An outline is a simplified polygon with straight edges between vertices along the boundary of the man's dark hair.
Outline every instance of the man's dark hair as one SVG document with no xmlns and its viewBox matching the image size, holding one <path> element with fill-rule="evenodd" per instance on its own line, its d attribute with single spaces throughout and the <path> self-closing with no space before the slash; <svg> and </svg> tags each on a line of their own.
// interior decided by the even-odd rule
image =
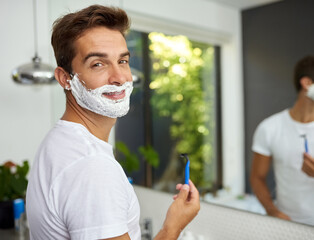
<svg viewBox="0 0 314 240">
<path fill-rule="evenodd" d="M 302 77 L 309 77 L 313 82 L 314 78 L 314 56 L 306 56 L 297 62 L 297 63 L 294 70 L 294 83 L 295 87 L 298 92 L 301 90 L 301 86 L 300 81 Z"/>
<path fill-rule="evenodd" d="M 72 72 L 72 68 L 71 63 L 76 54 L 75 50 L 74 45 L 75 40 L 81 36 L 86 30 L 96 27 L 102 26 L 112 30 L 119 30 L 124 37 L 130 26 L 130 21 L 125 11 L 119 8 L 111 7 L 107 7 L 99 5 L 93 5 L 88 7 L 74 13 L 70 13 L 61 17 L 54 22 L 52 32 L 51 43 L 53 47 L 56 60 L 58 66 L 61 67 L 70 74 Z"/>
</svg>

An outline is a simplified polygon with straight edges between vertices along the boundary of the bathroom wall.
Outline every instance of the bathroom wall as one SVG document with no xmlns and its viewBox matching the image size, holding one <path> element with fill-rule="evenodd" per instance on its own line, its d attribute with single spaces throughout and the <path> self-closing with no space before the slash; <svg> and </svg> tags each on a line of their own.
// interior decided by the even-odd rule
<svg viewBox="0 0 314 240">
<path fill-rule="evenodd" d="M 39 54 L 45 62 L 55 65 L 52 50 L 50 44 L 51 25 L 56 18 L 67 12 L 87 6 L 93 3 L 121 6 L 132 16 L 134 30 L 161 31 L 167 33 L 184 34 L 192 39 L 221 45 L 222 49 L 222 82 L 223 156 L 224 160 L 223 173 L 225 186 L 229 187 L 235 194 L 244 192 L 243 135 L 243 106 L 241 54 L 241 18 L 239 10 L 208 1 L 200 0 L 174 0 L 170 1 L 164 0 L 155 1 L 151 0 L 109 0 L 105 1 L 67 0 L 37 0 L 38 10 Z M 46 133 L 61 115 L 64 109 L 64 93 L 58 86 L 21 86 L 14 83 L 10 77 L 11 70 L 15 67 L 30 61 L 34 54 L 33 43 L 34 39 L 33 34 L 32 0 L 2 0 L 0 6 L 2 36 L 0 40 L 2 53 L 0 57 L 1 69 L 0 73 L 1 81 L 0 94 L 1 98 L 0 105 L 1 114 L 0 123 L 0 162 L 10 159 L 19 162 L 27 158 L 32 163 L 37 147 Z"/>
<path fill-rule="evenodd" d="M 192 234 L 194 239 L 211 240 L 233 240 L 237 239 L 246 240 L 263 240 L 267 239 L 276 240 L 293 240 L 298 239 L 307 240 L 314 239 L 314 228 L 309 226 L 295 223 L 267 216 L 255 214 L 217 205 L 205 203 L 201 203 L 201 209 L 196 217 L 186 228 L 181 235 L 181 239 L 184 240 L 184 234 L 188 232 Z M 161 228 L 168 208 L 172 202 L 172 195 L 170 194 L 153 191 L 149 189 L 137 186 L 134 186 L 135 191 L 139 199 L 141 210 L 141 221 L 146 218 L 152 219 L 153 229 L 153 236 L 155 236 Z"/>
<path fill-rule="evenodd" d="M 3 0 L 0 4 L 0 14 L 1 18 L 0 25 L 1 33 L 0 44 L 1 48 L 0 63 L 0 115 L 0 163 L 10 159 L 19 162 L 25 159 L 32 161 L 38 144 L 52 125 L 52 93 L 54 86 L 23 86 L 15 84 L 10 76 L 13 69 L 18 66 L 30 62 L 34 55 L 34 42 L 33 13 L 32 0 Z M 49 62 L 49 56 L 50 52 L 49 41 L 50 28 L 48 26 L 48 0 L 40 0 L 38 4 L 38 51 L 40 56 L 44 62 Z"/>
</svg>

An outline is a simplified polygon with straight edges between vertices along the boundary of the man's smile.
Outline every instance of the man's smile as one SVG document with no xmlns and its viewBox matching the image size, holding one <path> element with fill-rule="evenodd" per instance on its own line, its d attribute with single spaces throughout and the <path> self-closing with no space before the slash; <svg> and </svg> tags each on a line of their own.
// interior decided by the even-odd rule
<svg viewBox="0 0 314 240">
<path fill-rule="evenodd" d="M 105 97 L 113 100 L 117 100 L 122 99 L 125 97 L 125 90 L 121 90 L 123 91 L 110 92 L 106 92 L 101 95 L 105 96 Z"/>
</svg>

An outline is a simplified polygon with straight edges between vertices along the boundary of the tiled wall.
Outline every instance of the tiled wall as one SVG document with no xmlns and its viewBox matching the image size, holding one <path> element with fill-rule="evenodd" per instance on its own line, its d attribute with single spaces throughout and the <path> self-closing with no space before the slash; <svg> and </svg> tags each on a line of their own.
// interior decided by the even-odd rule
<svg viewBox="0 0 314 240">
<path fill-rule="evenodd" d="M 188 226 L 185 230 L 193 233 L 195 239 L 214 240 L 272 240 L 294 240 L 298 239 L 303 240 L 314 240 L 314 228 L 309 226 L 299 224 L 270 217 L 247 212 L 208 203 L 201 203 L 201 209 L 198 215 Z M 141 219 L 148 218 L 152 218 L 153 222 L 153 233 L 155 236 L 161 227 L 168 208 L 172 201 L 172 195 L 165 193 L 155 191 L 134 185 L 134 188 L 139 200 L 141 208 Z"/>
</svg>

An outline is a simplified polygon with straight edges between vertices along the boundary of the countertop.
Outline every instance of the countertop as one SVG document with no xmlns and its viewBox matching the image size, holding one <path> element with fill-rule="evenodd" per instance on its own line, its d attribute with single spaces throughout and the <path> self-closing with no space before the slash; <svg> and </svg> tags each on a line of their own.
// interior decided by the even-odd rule
<svg viewBox="0 0 314 240">
<path fill-rule="evenodd" d="M 29 231 L 27 230 L 25 230 L 23 234 L 20 234 L 15 231 L 15 229 L 0 229 L 0 239 L 3 240 L 29 240 Z"/>
</svg>

